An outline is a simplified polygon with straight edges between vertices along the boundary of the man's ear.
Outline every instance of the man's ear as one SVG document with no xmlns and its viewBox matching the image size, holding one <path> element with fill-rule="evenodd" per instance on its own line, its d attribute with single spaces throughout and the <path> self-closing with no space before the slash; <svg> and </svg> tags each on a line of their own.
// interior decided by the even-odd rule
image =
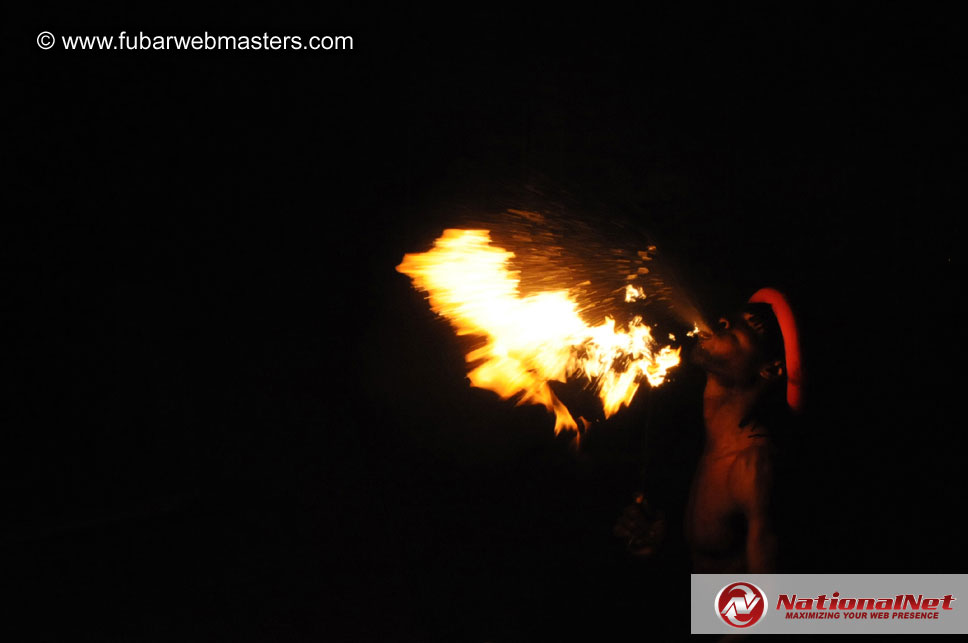
<svg viewBox="0 0 968 643">
<path fill-rule="evenodd" d="M 777 379 L 783 376 L 785 372 L 785 369 L 783 361 L 778 359 L 770 363 L 768 363 L 760 370 L 759 374 L 764 380 L 771 381 Z"/>
</svg>

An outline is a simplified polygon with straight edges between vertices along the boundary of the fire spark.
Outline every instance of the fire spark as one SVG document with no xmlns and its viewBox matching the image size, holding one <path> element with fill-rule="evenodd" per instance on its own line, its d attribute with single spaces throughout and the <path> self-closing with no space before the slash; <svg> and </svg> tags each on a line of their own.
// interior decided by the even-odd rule
<svg viewBox="0 0 968 643">
<path fill-rule="evenodd" d="M 644 378 L 652 387 L 663 383 L 669 369 L 680 363 L 680 348 L 659 347 L 649 327 L 636 316 L 625 330 L 618 328 L 611 316 L 598 326 L 589 326 L 579 315 L 578 305 L 565 289 L 520 296 L 518 273 L 507 269 L 513 253 L 491 245 L 488 230 L 447 229 L 429 252 L 405 255 L 397 270 L 411 278 L 415 288 L 426 292 L 432 310 L 447 319 L 455 328 L 458 335 L 483 335 L 486 344 L 466 354 L 472 386 L 488 389 L 507 399 L 519 395 L 518 404 L 541 404 L 556 415 L 555 432 L 579 428 L 574 418 L 548 385 L 550 381 L 564 382 L 571 376 L 584 376 L 600 398 L 606 419 L 630 403 Z"/>
</svg>

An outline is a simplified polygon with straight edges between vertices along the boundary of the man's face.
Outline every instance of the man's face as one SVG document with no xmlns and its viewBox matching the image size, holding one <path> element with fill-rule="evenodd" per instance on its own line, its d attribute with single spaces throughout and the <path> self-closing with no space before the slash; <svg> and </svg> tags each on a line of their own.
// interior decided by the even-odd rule
<svg viewBox="0 0 968 643">
<path fill-rule="evenodd" d="M 708 372 L 716 375 L 734 384 L 744 384 L 754 382 L 767 363 L 760 345 L 764 332 L 764 322 L 759 315 L 750 311 L 742 311 L 720 319 L 716 329 L 712 334 L 702 335 L 695 352 L 696 361 Z"/>
</svg>

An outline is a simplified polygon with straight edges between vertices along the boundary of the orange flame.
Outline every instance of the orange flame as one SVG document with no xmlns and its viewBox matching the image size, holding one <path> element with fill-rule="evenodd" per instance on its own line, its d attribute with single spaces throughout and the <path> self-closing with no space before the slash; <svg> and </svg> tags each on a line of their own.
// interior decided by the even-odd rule
<svg viewBox="0 0 968 643">
<path fill-rule="evenodd" d="M 625 330 L 616 329 L 614 319 L 607 317 L 600 326 L 590 326 L 581 319 L 577 304 L 564 289 L 520 297 L 518 275 L 506 267 L 513 253 L 491 245 L 488 230 L 447 229 L 429 252 L 405 255 L 397 270 L 409 276 L 416 288 L 427 292 L 431 309 L 449 320 L 459 335 L 482 335 L 486 344 L 465 356 L 472 368 L 468 376 L 473 386 L 488 389 L 507 399 L 520 394 L 519 403 L 541 404 L 556 415 L 556 434 L 563 429 L 577 429 L 577 422 L 547 384 L 551 381 L 565 382 L 570 375 L 584 375 L 597 391 L 607 418 L 632 401 L 643 377 L 652 387 L 663 383 L 668 370 L 680 362 L 680 348 L 658 347 L 648 327 L 636 316 Z"/>
</svg>

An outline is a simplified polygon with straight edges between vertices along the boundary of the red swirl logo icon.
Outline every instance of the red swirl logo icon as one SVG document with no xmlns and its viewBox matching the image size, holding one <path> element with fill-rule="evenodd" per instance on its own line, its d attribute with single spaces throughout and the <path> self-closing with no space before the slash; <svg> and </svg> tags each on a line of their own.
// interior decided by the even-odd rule
<svg viewBox="0 0 968 643">
<path fill-rule="evenodd" d="M 750 627 L 757 623 L 769 609 L 766 594 L 754 584 L 745 582 L 736 582 L 722 588 L 716 597 L 715 604 L 716 611 L 722 620 L 733 627 L 740 628 Z"/>
</svg>

